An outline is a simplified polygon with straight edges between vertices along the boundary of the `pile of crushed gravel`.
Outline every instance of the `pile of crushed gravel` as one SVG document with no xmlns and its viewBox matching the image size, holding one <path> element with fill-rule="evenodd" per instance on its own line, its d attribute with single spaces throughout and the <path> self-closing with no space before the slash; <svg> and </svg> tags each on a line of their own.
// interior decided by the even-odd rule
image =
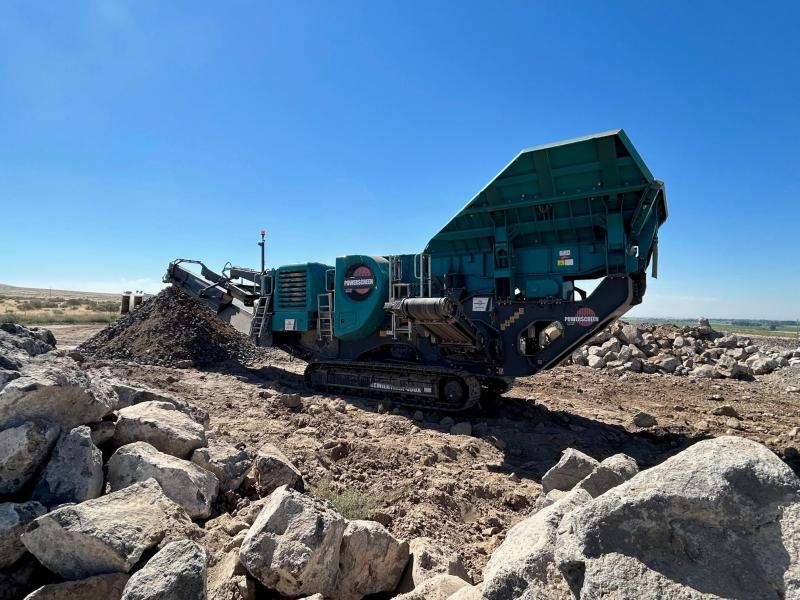
<svg viewBox="0 0 800 600">
<path fill-rule="evenodd" d="M 78 350 L 87 356 L 97 359 L 117 359 L 146 364 L 166 366 L 202 366 L 230 362 L 249 364 L 260 358 L 260 350 L 244 336 L 218 319 L 214 313 L 191 298 L 177 288 L 168 287 L 139 308 L 106 328 L 79 346 Z"/>
</svg>

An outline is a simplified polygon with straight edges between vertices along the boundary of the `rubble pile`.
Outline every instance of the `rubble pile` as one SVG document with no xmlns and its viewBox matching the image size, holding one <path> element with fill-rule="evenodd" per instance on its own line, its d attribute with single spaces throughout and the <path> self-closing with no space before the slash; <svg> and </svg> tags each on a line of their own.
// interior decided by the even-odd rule
<svg viewBox="0 0 800 600">
<path fill-rule="evenodd" d="M 771 351 L 756 345 L 750 338 L 733 335 L 726 336 L 712 329 L 707 319 L 701 318 L 695 326 L 654 325 L 638 326 L 618 320 L 572 354 L 568 362 L 597 369 L 606 369 L 619 375 L 627 372 L 658 373 L 705 378 L 729 378 L 750 380 L 755 376 L 767 374 L 779 368 L 800 364 L 800 348 L 793 350 Z"/>
<path fill-rule="evenodd" d="M 47 333 L 17 326 L 0 328 L 0 350 L 6 375 L 0 386 L 0 600 L 55 598 L 253 600 L 257 597 L 360 600 L 367 598 L 475 600 L 597 598 L 612 592 L 617 597 L 798 597 L 800 586 L 800 478 L 764 445 L 744 438 L 726 437 L 701 441 L 645 471 L 626 453 L 599 460 L 571 447 L 542 477 L 542 494 L 529 498 L 533 511 L 511 528 L 474 582 L 457 555 L 439 541 L 421 537 L 402 541 L 379 521 L 344 517 L 333 504 L 306 491 L 303 472 L 275 445 L 262 446 L 256 451 L 227 443 L 210 430 L 208 413 L 177 395 L 113 376 L 110 369 L 92 369 L 54 349 Z"/>
<path fill-rule="evenodd" d="M 260 356 L 259 349 L 244 336 L 222 322 L 208 309 L 188 297 L 177 288 L 168 287 L 135 311 L 123 317 L 79 346 L 79 352 L 97 359 L 117 359 L 152 365 L 185 367 L 202 366 L 230 361 L 247 364 Z"/>
</svg>

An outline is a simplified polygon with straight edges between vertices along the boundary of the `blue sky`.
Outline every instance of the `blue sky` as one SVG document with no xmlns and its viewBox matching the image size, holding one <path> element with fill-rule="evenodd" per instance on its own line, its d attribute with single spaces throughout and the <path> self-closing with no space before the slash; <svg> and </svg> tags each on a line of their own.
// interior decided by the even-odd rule
<svg viewBox="0 0 800 600">
<path fill-rule="evenodd" d="M 200 258 L 216 268 L 227 262 L 256 266 L 258 229 L 268 228 L 268 262 L 273 265 L 312 260 L 331 262 L 336 255 L 415 252 L 521 148 L 623 126 L 655 175 L 666 181 L 671 215 L 661 232 L 659 280 L 651 283 L 639 316 L 800 318 L 800 42 L 796 30 L 800 15 L 798 3 L 648 2 L 154 2 L 2 2 L 0 16 L 0 283 L 114 292 L 129 287 L 157 289 L 167 262 L 178 256 Z"/>
</svg>

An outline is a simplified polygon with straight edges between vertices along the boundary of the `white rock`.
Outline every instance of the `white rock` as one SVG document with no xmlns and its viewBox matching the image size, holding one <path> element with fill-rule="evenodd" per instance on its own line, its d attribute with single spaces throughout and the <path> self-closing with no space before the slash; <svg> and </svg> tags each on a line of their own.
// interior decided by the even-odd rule
<svg viewBox="0 0 800 600">
<path fill-rule="evenodd" d="M 143 568 L 132 575 L 124 589 L 122 600 L 205 600 L 207 596 L 207 557 L 205 549 L 194 541 L 182 540 L 169 543 L 151 558 Z"/>
<path fill-rule="evenodd" d="M 408 592 L 418 587 L 425 581 L 439 575 L 450 575 L 460 578 L 469 583 L 471 579 L 461 558 L 456 552 L 441 543 L 426 537 L 418 537 L 411 540 L 409 547 L 409 561 L 397 590 L 401 592 Z"/>
<path fill-rule="evenodd" d="M 18 503 L 8 502 L 0 504 L 0 570 L 9 567 L 25 554 L 26 549 L 22 542 L 20 537 L 30 523 L 36 518 L 47 513 L 46 507 L 37 502 Z"/>
<path fill-rule="evenodd" d="M 209 427 L 209 415 L 207 411 L 189 403 L 169 393 L 143 386 L 135 386 L 127 382 L 113 380 L 108 383 L 119 397 L 119 407 L 123 408 L 144 402 L 163 402 L 171 404 L 178 410 L 191 418 L 205 428 Z"/>
<path fill-rule="evenodd" d="M 259 449 L 254 460 L 251 473 L 255 483 L 256 490 L 260 496 L 267 496 L 280 487 L 285 485 L 300 491 L 304 490 L 304 485 L 301 473 L 282 452 L 274 445 L 267 443 Z"/>
<path fill-rule="evenodd" d="M 102 452 L 93 444 L 89 427 L 79 426 L 61 435 L 44 470 L 34 488 L 31 498 L 48 506 L 69 503 L 78 503 L 101 496 L 103 486 L 103 461 Z"/>
<path fill-rule="evenodd" d="M 115 491 L 152 478 L 159 483 L 165 495 L 183 508 L 191 518 L 207 518 L 211 513 L 211 505 L 218 493 L 218 480 L 213 474 L 191 462 L 161 452 L 146 442 L 135 442 L 119 448 L 108 461 L 108 483 L 111 490 Z"/>
<path fill-rule="evenodd" d="M 659 354 L 650 361 L 664 371 L 668 373 L 673 373 L 682 364 L 680 359 L 675 356 L 667 354 Z"/>
<path fill-rule="evenodd" d="M 127 574 L 116 573 L 95 576 L 80 580 L 46 585 L 39 588 L 27 596 L 23 600 L 120 600 L 124 588 L 129 578 Z"/>
<path fill-rule="evenodd" d="M 569 597 L 568 587 L 560 575 L 553 567 L 558 528 L 563 518 L 590 500 L 592 496 L 584 489 L 574 489 L 551 505 L 543 509 L 512 527 L 503 542 L 492 555 L 484 570 L 483 600 L 537 599 Z"/>
<path fill-rule="evenodd" d="M 253 462 L 246 451 L 224 442 L 211 440 L 208 447 L 196 449 L 192 454 L 191 462 L 214 474 L 219 480 L 221 488 L 227 490 L 235 490 L 239 488 Z"/>
<path fill-rule="evenodd" d="M 461 589 L 470 585 L 465 581 L 458 577 L 442 574 L 444 575 L 438 575 L 426 580 L 412 591 L 394 597 L 394 600 L 448 600 Z"/>
<path fill-rule="evenodd" d="M 396 539 L 380 524 L 374 521 L 354 520 L 348 523 L 342 538 L 339 561 L 340 577 L 336 597 L 342 600 L 359 600 L 368 595 L 393 591 L 397 586 L 409 559 L 409 545 Z"/>
<path fill-rule="evenodd" d="M 188 458 L 194 450 L 207 444 L 203 427 L 185 414 L 179 411 L 170 403 L 163 402 L 147 401 L 120 410 L 113 441 L 116 447 L 138 441 L 145 441 L 162 452 L 181 458 Z"/>
<path fill-rule="evenodd" d="M 46 568 L 68 579 L 80 579 L 103 573 L 128 572 L 147 550 L 157 545 L 171 528 L 187 527 L 191 522 L 182 508 L 167 498 L 155 480 L 148 480 L 107 495 L 75 505 L 67 505 L 37 519 L 22 536 L 23 544 Z"/>
<path fill-rule="evenodd" d="M 267 587 L 283 595 L 292 597 L 320 593 L 327 597 L 334 597 L 339 571 L 338 567 L 341 543 L 346 524 L 344 519 L 326 503 L 283 486 L 273 492 L 245 538 L 240 549 L 240 560 L 250 574 Z"/>
<path fill-rule="evenodd" d="M 709 364 L 703 364 L 693 368 L 691 375 L 698 378 L 714 378 L 717 374 L 714 366 Z"/>
<path fill-rule="evenodd" d="M 0 495 L 10 495 L 19 492 L 28 482 L 49 454 L 59 434 L 59 427 L 42 421 L 32 421 L 0 431 Z"/>
<path fill-rule="evenodd" d="M 599 464 L 597 460 L 573 448 L 567 448 L 563 453 L 558 463 L 545 473 L 541 481 L 543 493 L 547 494 L 551 490 L 556 489 L 566 491 L 570 490 L 579 482 L 594 471 Z"/>
<path fill-rule="evenodd" d="M 657 466 L 644 471 L 574 511 L 560 526 L 555 561 L 577 598 L 598 598 L 613 590 L 616 598 L 698 598 L 702 597 L 753 598 L 774 597 L 796 597 L 800 589 L 800 480 L 787 465 L 761 444 L 739 437 L 725 437 L 701 441 Z"/>
<path fill-rule="evenodd" d="M 589 367 L 597 369 L 603 368 L 605 365 L 605 358 L 601 356 L 595 355 L 590 355 L 587 360 L 587 363 Z"/>
</svg>

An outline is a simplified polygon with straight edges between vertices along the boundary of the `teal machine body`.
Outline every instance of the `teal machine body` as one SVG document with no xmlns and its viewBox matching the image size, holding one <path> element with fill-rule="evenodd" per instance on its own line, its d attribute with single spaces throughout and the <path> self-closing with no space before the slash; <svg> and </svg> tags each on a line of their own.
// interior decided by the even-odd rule
<svg viewBox="0 0 800 600">
<path fill-rule="evenodd" d="M 616 130 L 522 150 L 416 254 L 372 256 L 356 254 L 339 257 L 333 266 L 311 263 L 256 270 L 232 267 L 218 275 L 201 264 L 200 274 L 191 273 L 182 258 L 170 264 L 165 278 L 215 310 L 222 319 L 247 334 L 259 345 L 278 346 L 308 361 L 306 380 L 312 387 L 339 392 L 369 393 L 409 405 L 454 410 L 475 404 L 482 393 L 502 392 L 516 376 L 529 375 L 553 366 L 644 297 L 648 266 L 657 275 L 658 231 L 668 215 L 663 181 L 656 180 L 623 130 Z M 591 281 L 591 294 L 580 287 Z"/>
</svg>

